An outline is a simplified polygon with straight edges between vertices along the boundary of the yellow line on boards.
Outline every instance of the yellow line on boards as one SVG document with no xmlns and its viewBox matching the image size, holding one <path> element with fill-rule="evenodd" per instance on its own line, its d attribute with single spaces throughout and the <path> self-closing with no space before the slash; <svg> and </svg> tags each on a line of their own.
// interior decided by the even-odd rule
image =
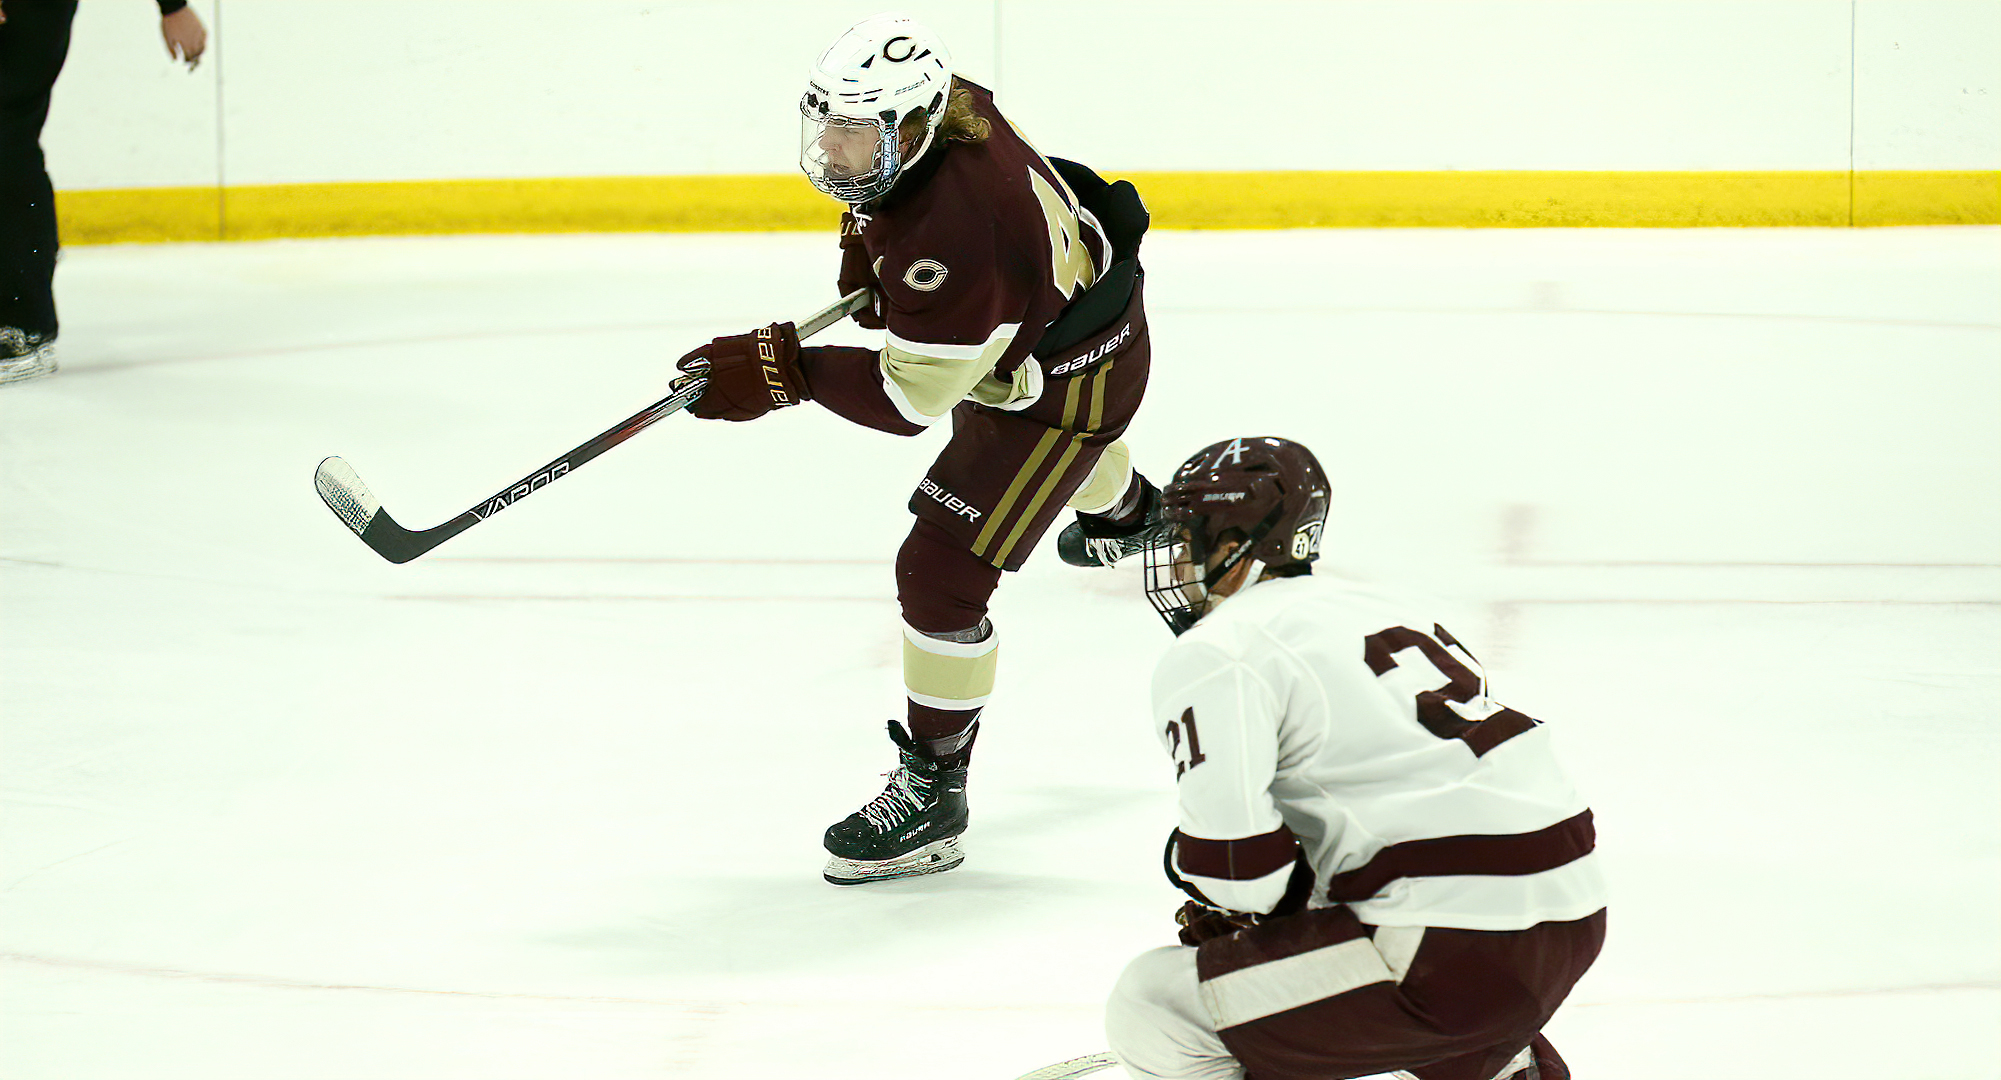
<svg viewBox="0 0 2001 1080">
<path fill-rule="evenodd" d="M 1139 188 L 1159 229 L 1259 229 L 1357 227 L 1705 227 L 1838 226 L 1855 225 L 2001 224 L 2001 171 L 1712 172 L 1299 172 L 1121 172 Z M 796 175 L 759 175 L 431 181 L 63 191 L 56 196 L 61 235 L 70 244 L 340 236 L 475 233 L 813 231 L 834 229 L 840 208 Z"/>
<path fill-rule="evenodd" d="M 705 231 L 799 231 L 837 228 L 840 208 L 798 176 L 628 177 L 228 186 L 218 200 L 215 188 L 60 191 L 56 199 L 60 232 L 66 243 L 465 233 Z"/>
<path fill-rule="evenodd" d="M 1165 174 L 1135 179 L 1160 225 L 1181 228 L 1420 227 L 1723 227 L 1844 226 L 1849 225 L 1851 178 L 1848 172 L 1492 172 L 1404 172 Z M 1854 174 L 1855 225 L 2001 224 L 2001 172 L 1877 172 Z"/>
</svg>

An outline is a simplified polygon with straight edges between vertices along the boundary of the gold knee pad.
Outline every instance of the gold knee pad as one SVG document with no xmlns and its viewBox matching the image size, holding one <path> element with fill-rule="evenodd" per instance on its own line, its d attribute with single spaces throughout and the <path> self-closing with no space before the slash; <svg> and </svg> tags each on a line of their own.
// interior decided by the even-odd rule
<svg viewBox="0 0 2001 1080">
<path fill-rule="evenodd" d="M 1131 481 L 1132 472 L 1129 451 L 1121 439 L 1107 446 L 1096 462 L 1091 476 L 1068 501 L 1067 506 L 1081 513 L 1100 513 L 1114 506 L 1125 492 Z"/>
</svg>

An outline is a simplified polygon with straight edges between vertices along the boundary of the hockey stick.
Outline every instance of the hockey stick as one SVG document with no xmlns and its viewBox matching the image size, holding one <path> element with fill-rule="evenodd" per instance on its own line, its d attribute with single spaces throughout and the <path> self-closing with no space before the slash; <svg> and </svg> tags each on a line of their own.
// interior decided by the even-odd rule
<svg viewBox="0 0 2001 1080">
<path fill-rule="evenodd" d="M 317 466 L 314 481 L 316 489 L 327 506 L 372 549 L 392 563 L 402 564 L 418 557 L 568 473 L 668 415 L 683 410 L 701 394 L 707 380 L 696 375 L 670 394 L 447 522 L 430 529 L 411 531 L 397 524 L 350 465 L 340 457 L 327 457 Z M 798 338 L 803 341 L 867 304 L 870 290 L 859 289 L 804 320 L 797 328 Z"/>
<path fill-rule="evenodd" d="M 1073 1080 L 1114 1066 L 1119 1063 L 1117 1057 L 1109 1052 L 1100 1052 L 1060 1062 L 1034 1070 L 1022 1076 L 1017 1080 Z"/>
</svg>

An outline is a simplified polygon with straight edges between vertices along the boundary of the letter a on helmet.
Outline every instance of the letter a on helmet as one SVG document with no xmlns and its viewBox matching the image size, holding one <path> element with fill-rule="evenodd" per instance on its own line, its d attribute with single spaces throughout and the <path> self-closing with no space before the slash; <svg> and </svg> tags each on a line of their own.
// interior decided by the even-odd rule
<svg viewBox="0 0 2001 1080">
<path fill-rule="evenodd" d="M 953 75 L 950 53 L 934 32 L 907 16 L 883 13 L 848 28 L 813 64 L 800 108 L 802 113 L 801 168 L 819 191 L 858 207 L 889 193 L 901 173 L 929 149 L 944 115 Z M 910 119 L 921 116 L 921 129 Z"/>
<path fill-rule="evenodd" d="M 1256 581 L 1265 568 L 1300 571 L 1317 558 L 1329 506 L 1329 486 L 1319 462 L 1302 444 L 1276 437 L 1244 437 L 1211 444 L 1185 461 L 1161 494 L 1166 541 L 1146 551 L 1147 596 L 1176 635 L 1192 627 L 1217 603 L 1210 590 L 1237 565 L 1250 562 L 1245 580 Z"/>
</svg>

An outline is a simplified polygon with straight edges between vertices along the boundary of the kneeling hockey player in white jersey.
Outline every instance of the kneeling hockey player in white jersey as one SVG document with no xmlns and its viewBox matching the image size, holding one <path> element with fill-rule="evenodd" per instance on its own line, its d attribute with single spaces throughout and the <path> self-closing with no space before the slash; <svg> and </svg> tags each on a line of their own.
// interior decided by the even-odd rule
<svg viewBox="0 0 2001 1080">
<path fill-rule="evenodd" d="M 1427 1080 L 1566 1080 L 1568 1069 L 1540 1031 L 1601 949 L 1606 915 L 1590 810 L 1558 765 L 1539 722 L 1489 699 L 1480 664 L 1448 631 L 1388 592 L 1310 575 L 1328 509 L 1328 482 L 1311 452 L 1287 439 L 1256 437 L 1217 443 L 1189 458 L 1163 493 L 1167 541 L 1148 552 L 1147 595 L 1178 636 L 1153 676 L 1153 721 L 1177 773 L 1180 822 L 1169 843 L 1167 871 L 1192 898 L 1179 913 L 1183 945 L 1144 953 L 1126 969 L 1106 1009 L 1112 1050 L 1134 1077 L 1341 1078 L 1387 1073 Z"/>
</svg>

